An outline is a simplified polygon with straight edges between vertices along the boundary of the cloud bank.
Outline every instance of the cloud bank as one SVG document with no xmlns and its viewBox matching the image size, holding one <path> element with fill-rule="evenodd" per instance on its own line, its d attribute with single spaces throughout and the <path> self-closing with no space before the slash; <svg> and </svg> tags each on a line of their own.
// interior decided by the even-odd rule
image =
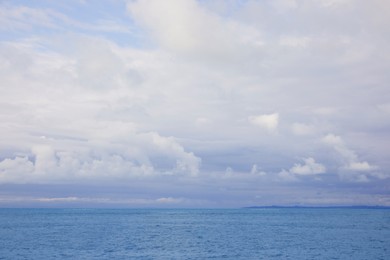
<svg viewBox="0 0 390 260">
<path fill-rule="evenodd" d="M 36 203 L 41 198 L 88 198 L 82 201 L 144 201 L 146 205 L 163 202 L 167 205 L 224 207 L 252 205 L 290 204 L 371 204 L 390 205 L 388 189 L 389 181 L 389 75 L 390 55 L 386 51 L 389 45 L 390 9 L 386 1 L 257 1 L 136 0 L 99 3 L 84 1 L 33 3 L 26 1 L 0 3 L 0 76 L 1 80 L 0 111 L 0 197 L 4 203 L 23 200 Z"/>
</svg>

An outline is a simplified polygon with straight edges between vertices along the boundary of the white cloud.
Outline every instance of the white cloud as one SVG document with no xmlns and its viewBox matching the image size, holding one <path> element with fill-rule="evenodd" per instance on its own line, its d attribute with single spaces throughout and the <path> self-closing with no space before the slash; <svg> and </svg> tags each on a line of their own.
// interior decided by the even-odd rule
<svg viewBox="0 0 390 260">
<path fill-rule="evenodd" d="M 201 159 L 197 157 L 191 152 L 186 152 L 182 146 L 176 142 L 173 138 L 169 138 L 163 137 L 155 133 L 150 133 L 153 144 L 157 146 L 163 152 L 167 152 L 171 154 L 177 158 L 176 162 L 176 166 L 175 170 L 182 173 L 187 174 L 189 173 L 190 175 L 195 176 L 198 174 L 200 165 L 201 163 Z"/>
<path fill-rule="evenodd" d="M 263 171 L 260 170 L 257 164 L 254 164 L 251 169 L 250 173 L 253 175 L 258 176 L 263 176 L 267 175 L 267 173 Z"/>
<path fill-rule="evenodd" d="M 342 140 L 341 137 L 333 134 L 329 134 L 325 136 L 324 136 L 322 140 L 327 144 L 328 144 L 336 146 L 342 146 L 344 145 Z"/>
<path fill-rule="evenodd" d="M 199 47 L 202 43 L 202 39 L 198 37 L 202 32 L 202 20 L 207 19 L 214 20 L 212 16 L 209 15 L 200 8 L 196 1 L 180 1 L 176 0 L 164 1 L 158 1 L 151 0 L 147 1 L 133 1 L 128 3 L 128 9 L 131 15 L 137 20 L 148 27 L 156 38 L 164 45 L 170 48 L 181 50 L 192 50 Z"/>
<path fill-rule="evenodd" d="M 34 147 L 32 147 L 32 153 L 35 157 L 35 161 L 34 166 L 35 166 L 34 171 L 37 174 L 43 174 L 53 172 L 55 171 L 56 163 L 57 159 L 55 155 L 55 153 L 52 147 L 47 145 L 38 145 Z"/>
<path fill-rule="evenodd" d="M 157 204 L 158 203 L 167 204 L 175 204 L 183 202 L 183 200 L 184 199 L 180 198 L 165 197 L 156 199 Z"/>
<path fill-rule="evenodd" d="M 304 164 L 295 163 L 293 167 L 292 167 L 288 170 L 282 169 L 277 175 L 278 180 L 281 181 L 292 182 L 296 182 L 301 180 L 300 177 L 305 176 L 312 176 L 314 181 L 315 180 L 321 180 L 321 178 L 317 176 L 327 173 L 326 172 L 326 168 L 323 164 L 319 163 L 318 163 L 312 158 L 313 157 L 303 158 Z"/>
<path fill-rule="evenodd" d="M 234 172 L 233 168 L 229 167 L 228 166 L 225 170 L 225 176 L 223 177 L 233 177 Z"/>
<path fill-rule="evenodd" d="M 294 182 L 298 181 L 299 180 L 296 175 L 290 172 L 283 169 L 282 171 L 278 173 L 278 177 L 281 181 Z"/>
<path fill-rule="evenodd" d="M 322 138 L 323 142 L 333 147 L 342 157 L 347 163 L 348 164 L 355 162 L 358 160 L 356 153 L 352 150 L 348 148 L 347 147 L 341 137 L 333 134 L 329 134 Z"/>
<path fill-rule="evenodd" d="M 343 164 L 339 169 L 339 174 L 341 178 L 348 181 L 367 182 L 369 181 L 369 177 L 374 178 L 378 178 L 383 179 L 389 177 L 385 174 L 376 172 L 380 169 L 377 165 L 372 165 L 366 161 L 361 161 L 356 152 L 348 148 L 345 144 L 341 137 L 331 134 L 329 134 L 322 138 L 323 142 L 333 147 L 333 148 L 341 157 Z"/>
<path fill-rule="evenodd" d="M 61 140 L 45 140 L 49 144 L 33 146 L 29 155 L 32 159 L 18 156 L 13 159 L 9 158 L 0 161 L 0 183 L 55 183 L 63 181 L 69 183 L 90 181 L 94 182 L 126 180 L 137 178 L 142 178 L 160 175 L 170 175 L 197 176 L 202 160 L 190 152 L 186 152 L 182 146 L 171 138 L 163 137 L 153 131 L 152 133 L 130 133 L 135 140 L 127 139 L 121 139 L 122 144 L 115 143 L 114 136 L 107 140 L 101 139 L 92 140 L 88 143 L 75 141 L 73 145 L 63 146 Z"/>
<path fill-rule="evenodd" d="M 326 173 L 326 167 L 323 165 L 319 163 L 316 163 L 314 159 L 310 157 L 305 159 L 304 160 L 305 164 L 296 164 L 288 171 L 290 172 L 297 175 L 313 175 Z"/>
<path fill-rule="evenodd" d="M 277 129 L 279 121 L 279 115 L 278 113 L 274 113 L 272 114 L 267 114 L 255 116 L 252 116 L 248 117 L 248 121 L 252 124 L 259 127 L 263 128 L 271 132 L 275 132 Z"/>
<path fill-rule="evenodd" d="M 377 169 L 377 167 L 370 165 L 368 162 L 364 161 L 362 162 L 351 162 L 347 167 L 347 169 L 355 171 L 371 171 L 375 169 Z"/>
<path fill-rule="evenodd" d="M 53 198 L 39 198 L 35 199 L 36 201 L 41 202 L 59 202 L 72 202 L 81 201 L 85 201 L 85 199 L 83 199 L 76 197 L 57 197 Z"/>
<path fill-rule="evenodd" d="M 24 183 L 29 182 L 28 178 L 25 178 L 25 175 L 31 175 L 34 171 L 34 166 L 32 162 L 26 157 L 15 157 L 14 159 L 8 158 L 1 161 L 0 162 L 0 184 L 1 182 L 10 183 Z M 22 174 L 24 175 L 20 177 L 21 173 Z"/>
<path fill-rule="evenodd" d="M 296 135 L 300 135 L 304 136 L 306 135 L 310 135 L 314 134 L 316 130 L 314 126 L 312 125 L 301 123 L 293 123 L 291 129 L 292 127 L 292 132 Z"/>
<path fill-rule="evenodd" d="M 213 59 L 223 60 L 243 55 L 246 56 L 248 49 L 256 49 L 262 41 L 261 40 L 260 34 L 256 28 L 230 19 L 226 19 L 208 10 L 197 1 L 193 0 L 171 0 L 167 1 L 151 0 L 139 0 L 129 2 L 127 7 L 130 14 L 138 23 L 146 27 L 152 36 L 162 47 L 172 51 L 198 58 L 201 57 L 209 61 Z M 238 52 L 238 48 L 245 48 Z"/>
</svg>

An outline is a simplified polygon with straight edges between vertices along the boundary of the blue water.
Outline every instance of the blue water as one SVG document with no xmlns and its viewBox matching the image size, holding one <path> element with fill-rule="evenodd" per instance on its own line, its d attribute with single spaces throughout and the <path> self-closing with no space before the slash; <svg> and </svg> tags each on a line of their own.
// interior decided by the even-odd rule
<svg viewBox="0 0 390 260">
<path fill-rule="evenodd" d="M 385 259 L 390 259 L 390 210 L 380 209 L 298 209 L 291 208 L 281 209 L 272 208 L 268 209 L 205 210 L 195 209 L 191 210 L 139 209 L 0 209 L 0 259 Z"/>
</svg>

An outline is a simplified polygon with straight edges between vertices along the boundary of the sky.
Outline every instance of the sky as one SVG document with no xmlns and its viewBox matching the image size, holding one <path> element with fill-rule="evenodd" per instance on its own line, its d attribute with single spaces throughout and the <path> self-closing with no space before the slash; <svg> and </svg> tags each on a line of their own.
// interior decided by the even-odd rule
<svg viewBox="0 0 390 260">
<path fill-rule="evenodd" d="M 78 0 L 60 1 L 38 0 L 3 0 L 0 6 L 0 207 L 202 207 L 223 208 L 262 205 L 294 205 L 317 206 L 342 205 L 390 205 L 390 2 L 386 0 L 156 0 Z"/>
</svg>

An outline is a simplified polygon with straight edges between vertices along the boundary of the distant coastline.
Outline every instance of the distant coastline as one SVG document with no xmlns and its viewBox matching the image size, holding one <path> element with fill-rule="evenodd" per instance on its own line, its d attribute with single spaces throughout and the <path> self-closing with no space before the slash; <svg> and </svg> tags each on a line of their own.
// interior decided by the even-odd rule
<svg viewBox="0 0 390 260">
<path fill-rule="evenodd" d="M 374 206 L 364 205 L 359 205 L 339 206 L 302 206 L 296 205 L 290 206 L 276 205 L 272 205 L 270 206 L 253 206 L 243 207 L 246 209 L 267 209 L 276 208 L 274 209 L 283 208 L 304 208 L 311 209 L 309 208 L 318 209 L 366 209 L 390 209 L 390 206 L 382 206 L 378 205 Z"/>
</svg>

